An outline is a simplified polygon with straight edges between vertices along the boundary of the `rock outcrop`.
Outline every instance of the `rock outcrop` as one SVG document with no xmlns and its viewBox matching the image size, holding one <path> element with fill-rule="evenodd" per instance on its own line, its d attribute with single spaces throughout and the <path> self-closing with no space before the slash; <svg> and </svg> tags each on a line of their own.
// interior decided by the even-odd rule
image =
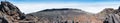
<svg viewBox="0 0 120 23">
<path fill-rule="evenodd" d="M 83 11 L 84 10 L 76 9 L 71 9 L 67 8 L 59 9 L 48 9 L 37 12 L 33 13 L 25 14 L 21 12 L 18 8 L 19 7 L 14 6 L 14 5 L 7 1 L 1 1 L 0 8 L 0 23 L 120 23 L 120 11 L 119 13 L 120 10 L 119 9 L 107 8 L 102 11 L 99 13 L 95 14 Z"/>
<path fill-rule="evenodd" d="M 21 12 L 18 8 L 19 7 L 14 6 L 14 5 L 7 1 L 1 1 L 0 8 L 0 13 L 1 23 L 16 23 L 25 22 L 30 22 L 28 21 L 23 20 L 25 19 L 25 14 Z"/>
<path fill-rule="evenodd" d="M 103 18 L 103 23 L 120 23 L 120 20 L 119 11 L 120 10 L 111 8 L 107 8 L 102 11 L 103 12 L 97 13 L 100 15 L 98 15 L 100 18 L 103 17 L 102 20 Z"/>
</svg>

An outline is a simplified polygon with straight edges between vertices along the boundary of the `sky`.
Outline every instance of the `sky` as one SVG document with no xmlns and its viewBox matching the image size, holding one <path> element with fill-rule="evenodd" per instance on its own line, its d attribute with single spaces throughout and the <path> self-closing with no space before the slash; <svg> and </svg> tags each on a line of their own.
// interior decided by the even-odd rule
<svg viewBox="0 0 120 23">
<path fill-rule="evenodd" d="M 93 13 L 97 13 L 101 11 L 106 8 L 111 8 L 118 9 L 118 8 L 120 5 L 120 0 L 6 0 L 12 3 L 18 7 L 19 7 L 19 8 L 22 12 L 26 14 L 35 12 L 40 11 L 46 9 L 60 8 L 70 8 L 79 9 L 89 12 Z M 4 1 L 2 0 L 0 0 L 0 1 Z"/>
</svg>

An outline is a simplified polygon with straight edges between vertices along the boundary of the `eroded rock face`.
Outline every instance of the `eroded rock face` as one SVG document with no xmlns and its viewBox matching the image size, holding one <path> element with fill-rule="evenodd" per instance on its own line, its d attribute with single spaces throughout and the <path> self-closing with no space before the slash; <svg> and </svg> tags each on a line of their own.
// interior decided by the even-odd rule
<svg viewBox="0 0 120 23">
<path fill-rule="evenodd" d="M 23 20 L 25 17 L 23 13 L 15 6 L 9 2 L 5 1 L 1 1 L 0 8 L 0 18 L 2 19 L 2 23 L 19 23 L 19 21 Z"/>
<path fill-rule="evenodd" d="M 104 9 L 101 13 L 100 11 L 99 17 L 105 17 L 101 19 L 105 19 L 102 21 L 105 23 L 120 23 L 120 20 L 119 11 L 120 10 L 111 8 L 108 8 Z"/>
<path fill-rule="evenodd" d="M 76 9 L 71 9 L 67 8 L 59 9 L 48 9 L 37 12 L 33 13 L 25 14 L 21 12 L 18 8 L 18 7 L 15 6 L 9 2 L 5 1 L 1 1 L 0 8 L 0 23 L 120 23 L 120 18 L 119 17 L 120 13 L 119 12 L 119 8 L 118 10 L 116 9 L 111 8 L 107 8 L 102 11 L 99 13 L 95 14 L 83 11 L 84 10 Z"/>
<path fill-rule="evenodd" d="M 6 22 L 11 23 L 12 23 L 12 20 L 15 20 L 11 17 L 14 15 L 11 15 L 17 12 L 11 13 L 9 13 L 14 11 L 10 10 L 8 6 L 12 4 L 7 4 L 10 2 L 6 2 L 2 1 L 0 7 L 1 12 L 0 10 L 1 14 L 1 15 L 4 20 L 6 20 Z M 16 18 L 16 17 L 15 16 L 15 18 Z"/>
</svg>

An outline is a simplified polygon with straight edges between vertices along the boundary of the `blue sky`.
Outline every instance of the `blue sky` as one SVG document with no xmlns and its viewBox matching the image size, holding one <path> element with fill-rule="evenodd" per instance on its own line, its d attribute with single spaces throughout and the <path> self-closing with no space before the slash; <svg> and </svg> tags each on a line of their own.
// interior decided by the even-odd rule
<svg viewBox="0 0 120 23">
<path fill-rule="evenodd" d="M 54 2 L 65 3 L 72 2 L 79 3 L 83 2 L 84 3 L 92 3 L 105 2 L 119 2 L 120 0 L 6 0 L 8 1 L 18 3 L 49 3 L 53 2 L 54 4 Z"/>
<path fill-rule="evenodd" d="M 109 2 L 116 1 L 120 1 L 118 0 L 12 0 L 10 1 L 22 2 Z"/>
<path fill-rule="evenodd" d="M 59 8 L 70 8 L 81 9 L 85 11 L 93 13 L 97 13 L 101 11 L 105 8 L 112 8 L 117 9 L 118 7 L 119 5 L 120 7 L 120 0 L 6 0 L 9 1 L 18 7 L 19 7 L 19 9 L 23 12 L 27 14 L 28 13 L 36 12 L 42 10 L 46 9 Z M 1 1 L 2 0 L 0 0 L 0 1 Z"/>
</svg>

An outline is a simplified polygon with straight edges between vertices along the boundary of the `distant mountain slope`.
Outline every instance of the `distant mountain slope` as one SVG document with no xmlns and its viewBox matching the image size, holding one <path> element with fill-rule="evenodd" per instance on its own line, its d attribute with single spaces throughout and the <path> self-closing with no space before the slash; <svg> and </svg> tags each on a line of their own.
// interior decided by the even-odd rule
<svg viewBox="0 0 120 23">
<path fill-rule="evenodd" d="M 119 14 L 120 16 L 119 11 L 119 10 L 111 8 L 105 8 L 104 10 L 97 14 L 95 14 L 87 12 L 84 11 L 79 9 L 74 9 L 65 8 L 61 9 L 48 9 L 37 12 L 28 14 L 26 15 L 31 15 L 39 17 L 41 21 L 40 22 L 42 21 L 42 23 L 46 22 L 49 23 L 57 23 L 55 22 L 60 23 L 120 23 Z"/>
<path fill-rule="evenodd" d="M 78 9 L 71 9 L 67 8 L 69 9 L 48 9 L 37 12 L 33 13 L 31 13 L 29 14 L 36 15 L 59 15 L 57 16 L 62 15 L 67 15 L 65 16 L 70 15 L 72 15 L 70 16 L 75 15 L 85 14 L 89 13 Z"/>
<path fill-rule="evenodd" d="M 74 19 L 76 18 L 78 20 L 76 17 L 82 16 L 86 16 L 82 18 L 85 18 L 90 19 L 88 18 L 95 15 L 96 14 L 89 13 L 79 9 L 74 9 L 64 8 L 66 9 L 62 8 L 64 9 L 48 9 L 37 12 L 28 14 L 26 15 L 31 15 L 36 16 L 45 21 L 45 20 L 49 20 L 45 22 L 47 22 L 54 21 L 51 23 L 58 22 L 67 22 L 71 23 L 75 21 L 78 22 Z"/>
</svg>

